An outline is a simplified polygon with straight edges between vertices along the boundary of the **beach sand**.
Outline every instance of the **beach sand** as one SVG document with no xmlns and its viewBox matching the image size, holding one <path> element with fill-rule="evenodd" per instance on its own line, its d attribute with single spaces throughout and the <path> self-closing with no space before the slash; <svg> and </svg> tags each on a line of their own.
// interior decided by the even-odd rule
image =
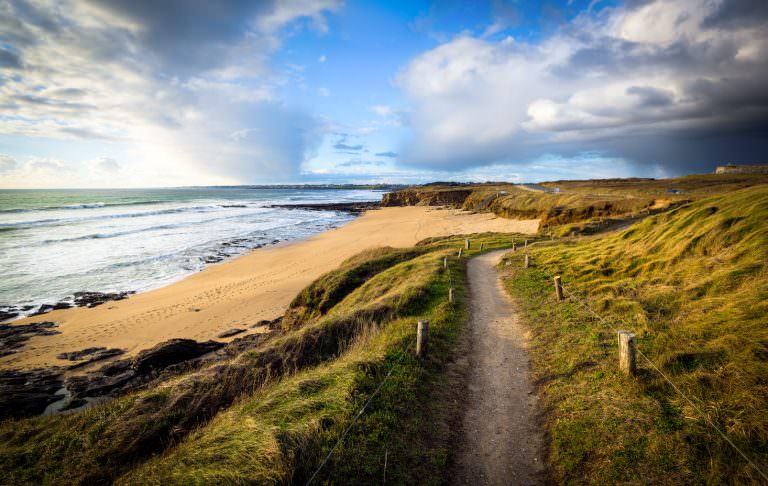
<svg viewBox="0 0 768 486">
<path fill-rule="evenodd" d="M 468 214 L 456 210 L 421 207 L 401 207 L 370 211 L 342 227 L 319 234 L 309 239 L 283 246 L 259 249 L 235 259 L 208 267 L 202 271 L 170 285 L 133 296 L 126 300 L 106 303 L 98 307 L 61 310 L 21 320 L 13 323 L 52 321 L 59 323 L 59 335 L 33 337 L 19 352 L 0 359 L 0 368 L 29 368 L 68 364 L 55 356 L 62 352 L 75 351 L 94 346 L 125 348 L 127 357 L 170 338 L 191 338 L 199 341 L 217 339 L 217 335 L 232 328 L 244 328 L 251 332 L 250 326 L 261 319 L 274 319 L 282 314 L 296 294 L 320 275 L 338 267 L 342 261 L 367 248 L 384 246 L 403 247 L 411 246 L 420 240 L 429 237 L 490 231 L 532 233 L 537 232 L 538 220 L 521 221 L 498 218 L 491 214 Z"/>
</svg>

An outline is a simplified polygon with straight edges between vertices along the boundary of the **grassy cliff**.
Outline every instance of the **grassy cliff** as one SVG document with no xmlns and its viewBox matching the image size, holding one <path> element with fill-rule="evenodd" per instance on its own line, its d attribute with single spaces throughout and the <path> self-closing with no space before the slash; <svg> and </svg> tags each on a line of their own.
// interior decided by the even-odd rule
<svg viewBox="0 0 768 486">
<path fill-rule="evenodd" d="M 744 188 L 767 183 L 768 176 L 759 174 L 710 174 L 688 176 L 669 179 L 619 179 L 545 182 L 535 186 L 518 185 L 501 183 L 440 185 L 432 184 L 404 189 L 386 195 L 381 203 L 385 206 L 420 205 L 447 206 L 478 212 L 491 212 L 501 217 L 516 219 L 541 219 L 541 230 L 563 233 L 583 232 L 585 225 L 596 225 L 598 230 L 611 224 L 610 219 L 624 220 L 638 215 L 663 211 L 691 201 Z"/>
<path fill-rule="evenodd" d="M 768 187 L 762 186 L 704 199 L 646 219 L 620 232 L 577 240 L 557 241 L 530 248 L 536 266 L 527 270 L 520 268 L 519 255 L 512 258 L 505 281 L 531 323 L 534 343 L 534 372 L 544 398 L 550 438 L 550 459 L 557 482 L 570 483 L 740 483 L 761 482 L 760 476 L 707 422 L 711 421 L 754 461 L 768 468 L 768 269 Z M 638 348 L 687 395 L 706 418 L 670 386 L 643 358 L 637 357 L 641 373 L 635 378 L 624 377 L 617 369 L 616 328 L 634 331 L 638 336 Z M 575 294 L 559 305 L 554 300 L 551 277 L 560 274 L 567 290 Z M 583 306 L 587 304 L 606 320 L 599 320 Z"/>
<path fill-rule="evenodd" d="M 8 421 L 0 425 L 0 478 L 12 484 L 41 484 L 124 483 L 128 484 L 305 483 L 387 375 L 388 379 L 317 477 L 321 480 L 377 482 L 382 478 L 384 456 L 388 458 L 387 478 L 391 482 L 440 484 L 460 409 L 461 373 L 454 362 L 466 323 L 464 261 L 454 258 L 463 238 L 430 239 L 411 249 L 380 248 L 363 252 L 314 282 L 298 295 L 285 315 L 283 329 L 278 335 L 230 360 L 213 364 L 75 414 Z M 431 351 L 425 360 L 414 356 L 415 326 L 418 319 L 430 320 Z M 512 235 L 477 235 L 487 249 L 510 246 Z M 449 286 L 457 288 L 456 304 L 446 302 Z M 450 260 L 449 272 L 442 269 L 445 256 Z"/>
</svg>

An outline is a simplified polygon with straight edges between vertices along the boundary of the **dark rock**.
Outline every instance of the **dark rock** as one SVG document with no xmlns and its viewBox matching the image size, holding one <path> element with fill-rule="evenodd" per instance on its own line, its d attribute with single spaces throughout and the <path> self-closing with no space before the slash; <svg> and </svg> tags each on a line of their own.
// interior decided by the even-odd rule
<svg viewBox="0 0 768 486">
<path fill-rule="evenodd" d="M 123 359 L 117 360 L 105 365 L 98 370 L 105 375 L 110 376 L 114 376 L 122 373 L 131 369 L 133 361 L 132 359 Z"/>
<path fill-rule="evenodd" d="M 254 348 L 267 340 L 271 337 L 271 333 L 257 333 L 255 334 L 251 334 L 237 338 L 228 343 L 221 349 L 216 351 L 214 356 L 206 361 L 217 361 L 226 358 L 234 357 L 246 351 Z"/>
<path fill-rule="evenodd" d="M 17 418 L 40 414 L 44 411 L 48 405 L 61 399 L 61 395 L 54 395 L 62 386 L 61 376 L 57 368 L 51 369 L 38 369 L 29 371 L 11 370 L 0 370 L 0 419 L 11 417 Z"/>
<path fill-rule="evenodd" d="M 193 359 L 223 347 L 224 343 L 214 341 L 200 342 L 190 339 L 171 339 L 139 353 L 134 359 L 132 364 L 132 368 L 141 374 L 162 369 L 173 364 Z"/>
<path fill-rule="evenodd" d="M 111 293 L 94 292 L 88 291 L 74 293 L 74 305 L 80 307 L 89 307 L 89 308 L 97 306 L 109 301 L 113 301 L 122 300 L 135 293 L 135 291 L 130 291 Z"/>
<path fill-rule="evenodd" d="M 138 375 L 134 370 L 130 369 L 121 373 L 109 376 L 103 374 L 99 371 L 81 375 L 68 377 L 65 382 L 67 388 L 75 398 L 104 396 L 117 389 L 124 387 Z"/>
<path fill-rule="evenodd" d="M 11 310 L 7 308 L 0 310 L 0 322 L 12 319 L 20 315 L 20 313 L 14 310 Z"/>
<path fill-rule="evenodd" d="M 73 304 L 66 302 L 62 301 L 62 302 L 57 303 L 54 305 L 52 310 L 56 310 L 67 309 L 73 307 Z"/>
<path fill-rule="evenodd" d="M 89 402 L 83 398 L 72 398 L 65 406 L 60 409 L 61 412 L 73 410 L 81 407 L 87 404 Z"/>
<path fill-rule="evenodd" d="M 226 338 L 240 334 L 246 331 L 245 329 L 234 328 L 221 333 L 216 337 L 221 338 Z"/>
<path fill-rule="evenodd" d="M 39 322 L 19 325 L 0 324 L 0 350 L 2 350 L 2 355 L 12 354 L 16 349 L 20 348 L 33 336 L 42 336 L 60 334 L 55 330 L 56 324 L 52 322 Z"/>
<path fill-rule="evenodd" d="M 68 367 L 68 369 L 74 369 L 86 366 L 95 362 L 115 357 L 124 354 L 124 350 L 117 348 L 108 349 L 103 347 L 92 347 L 80 351 L 60 353 L 56 358 L 72 361 L 81 361 Z"/>
<path fill-rule="evenodd" d="M 250 326 L 251 329 L 266 326 L 271 330 L 279 329 L 283 318 L 282 316 L 272 320 L 261 320 Z"/>
<path fill-rule="evenodd" d="M 221 205 L 222 208 L 246 208 L 247 206 L 248 205 L 238 204 L 232 204 L 230 205 Z"/>
<path fill-rule="evenodd" d="M 104 347 L 90 347 L 79 351 L 67 352 L 61 353 L 56 356 L 58 359 L 74 361 L 83 359 L 87 356 L 107 349 Z"/>
<path fill-rule="evenodd" d="M 48 304 L 43 304 L 39 306 L 39 307 L 32 315 L 34 316 L 44 314 L 53 310 L 55 306 Z"/>
<path fill-rule="evenodd" d="M 377 202 L 353 202 L 349 203 L 327 203 L 305 204 L 285 204 L 271 205 L 267 207 L 274 208 L 297 209 L 324 211 L 337 211 L 355 213 L 359 213 L 373 209 L 378 209 L 381 205 Z"/>
</svg>

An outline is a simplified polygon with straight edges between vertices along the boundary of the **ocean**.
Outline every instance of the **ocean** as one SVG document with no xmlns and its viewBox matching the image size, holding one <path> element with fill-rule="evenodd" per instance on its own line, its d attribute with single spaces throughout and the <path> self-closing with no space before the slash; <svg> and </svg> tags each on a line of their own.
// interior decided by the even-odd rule
<svg viewBox="0 0 768 486">
<path fill-rule="evenodd" d="M 350 221 L 355 215 L 336 211 L 317 211 L 267 207 L 274 204 L 286 204 L 379 201 L 383 192 L 367 190 L 213 188 L 180 188 L 172 189 L 68 190 L 0 190 L 0 312 L 23 310 L 22 314 L 32 313 L 42 305 L 72 300 L 74 293 L 84 291 L 109 292 L 144 291 L 163 286 L 203 269 L 206 265 L 237 256 L 259 247 L 302 239 Z"/>
</svg>

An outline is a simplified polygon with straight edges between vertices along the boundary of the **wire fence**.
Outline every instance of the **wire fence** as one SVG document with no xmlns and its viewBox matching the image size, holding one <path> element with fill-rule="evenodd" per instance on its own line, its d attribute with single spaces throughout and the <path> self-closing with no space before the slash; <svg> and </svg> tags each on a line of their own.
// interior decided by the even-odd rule
<svg viewBox="0 0 768 486">
<path fill-rule="evenodd" d="M 636 346 L 636 353 L 654 370 L 700 415 L 702 419 L 724 439 L 767 483 L 768 475 L 734 443 L 726 433 L 712 421 L 690 397 L 686 394 L 662 371 L 660 367 Z M 318 466 L 306 484 L 311 485 L 318 475 L 326 465 L 336 450 L 341 445 L 352 429 L 368 408 L 374 399 L 380 392 L 395 370 L 399 366 L 415 344 L 415 340 L 406 346 L 399 358 L 394 362 L 382 380 L 360 409 L 359 409 L 336 442 Z M 561 288 L 566 295 L 578 303 L 599 321 L 612 330 L 618 332 L 619 328 L 597 312 L 589 305 L 587 299 L 574 293 L 561 284 Z M 449 288 L 453 288 L 453 282 L 449 264 L 444 269 L 448 279 Z M 628 326 L 625 320 L 620 317 L 612 321 L 619 321 Z"/>
<path fill-rule="evenodd" d="M 343 442 L 359 419 L 360 419 L 372 402 L 375 397 L 379 394 L 387 381 L 392 375 L 396 368 L 401 365 L 404 358 L 409 354 L 416 344 L 416 339 L 410 341 L 403 350 L 400 356 L 392 365 L 382 380 L 360 409 L 359 409 L 345 429 L 313 473 L 307 482 L 307 486 L 311 485 L 330 459 L 335 451 Z M 453 288 L 453 283 L 450 269 L 450 265 L 446 265 L 444 270 L 448 278 L 449 288 Z M 385 453 L 385 472 L 386 470 L 386 462 L 387 458 Z"/>
<path fill-rule="evenodd" d="M 694 401 L 677 386 L 661 368 L 636 346 L 635 348 L 638 355 L 670 385 L 675 392 L 681 396 L 699 415 L 712 428 L 768 483 L 768 475 L 733 442 L 728 435 L 709 418 Z M 591 307 L 588 303 L 587 299 L 579 296 L 569 290 L 561 283 L 560 286 L 564 293 L 580 304 L 584 308 L 597 319 L 612 330 L 618 332 L 619 328 L 610 322 Z M 630 327 L 623 318 L 617 318 L 612 321 L 618 321 L 624 324 L 625 326 Z"/>
</svg>

